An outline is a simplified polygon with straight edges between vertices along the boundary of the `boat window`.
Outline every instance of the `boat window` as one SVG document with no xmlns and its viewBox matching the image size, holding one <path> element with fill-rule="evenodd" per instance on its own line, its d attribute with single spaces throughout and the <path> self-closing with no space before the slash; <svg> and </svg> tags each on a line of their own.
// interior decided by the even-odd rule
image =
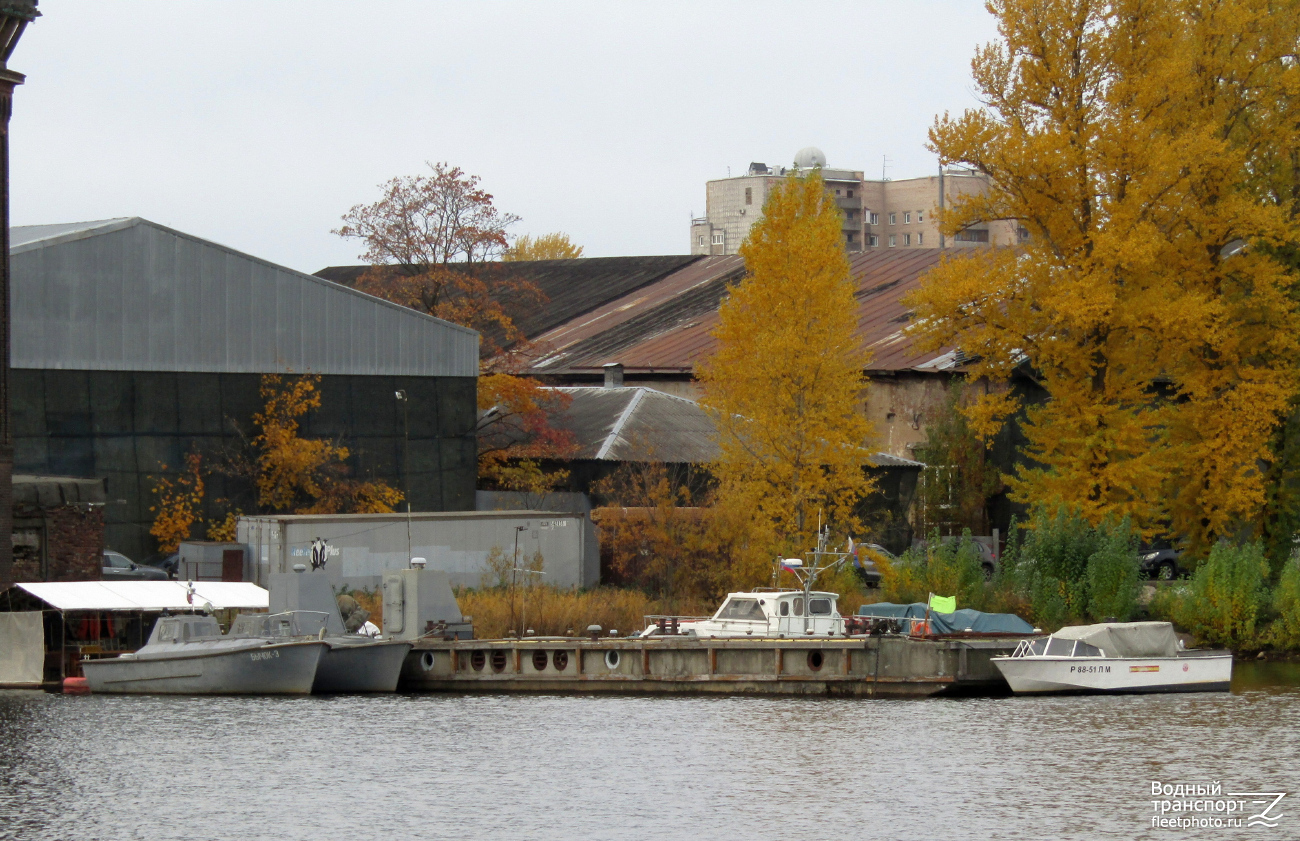
<svg viewBox="0 0 1300 841">
<path fill-rule="evenodd" d="M 781 601 L 780 604 L 780 616 L 788 616 L 790 613 L 790 603 L 787 601 Z"/>
<path fill-rule="evenodd" d="M 1047 639 L 1036 639 L 1031 642 L 1029 648 L 1029 655 L 1041 656 L 1045 654 L 1047 643 Z"/>
<path fill-rule="evenodd" d="M 802 597 L 794 598 L 794 606 L 793 611 L 795 616 L 803 616 L 803 601 Z"/>
<path fill-rule="evenodd" d="M 831 600 L 826 598 L 818 598 L 814 599 L 810 599 L 808 603 L 809 611 L 810 615 L 830 615 L 832 611 L 831 604 Z"/>
<path fill-rule="evenodd" d="M 1079 641 L 1076 646 L 1073 656 L 1078 657 L 1099 657 L 1103 656 L 1102 651 L 1098 648 L 1089 644 Z"/>
<path fill-rule="evenodd" d="M 160 642 L 174 642 L 177 638 L 177 622 L 173 621 L 161 621 L 158 638 Z"/>
<path fill-rule="evenodd" d="M 1071 656 L 1075 642 L 1074 640 L 1053 638 L 1050 637 L 1046 652 L 1050 656 L 1062 656 L 1067 657 Z"/>
<path fill-rule="evenodd" d="M 731 599 L 722 609 L 719 614 L 718 619 L 727 619 L 757 621 L 766 621 L 766 616 L 756 599 Z"/>
</svg>

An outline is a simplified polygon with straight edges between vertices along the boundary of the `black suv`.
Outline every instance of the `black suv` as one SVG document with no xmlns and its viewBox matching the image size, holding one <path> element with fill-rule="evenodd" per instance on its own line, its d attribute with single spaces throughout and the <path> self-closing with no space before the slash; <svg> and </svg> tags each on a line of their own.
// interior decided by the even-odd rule
<svg viewBox="0 0 1300 841">
<path fill-rule="evenodd" d="M 1179 550 L 1170 548 L 1153 548 L 1144 550 L 1139 553 L 1139 566 L 1141 573 L 1150 579 L 1169 581 L 1176 579 L 1181 572 L 1178 561 L 1181 554 Z"/>
</svg>

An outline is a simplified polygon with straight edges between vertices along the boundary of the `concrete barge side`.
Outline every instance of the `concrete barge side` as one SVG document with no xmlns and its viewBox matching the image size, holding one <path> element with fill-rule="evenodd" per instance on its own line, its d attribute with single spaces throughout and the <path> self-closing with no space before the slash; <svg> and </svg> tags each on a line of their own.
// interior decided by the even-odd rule
<svg viewBox="0 0 1300 841">
<path fill-rule="evenodd" d="M 406 657 L 398 690 L 441 692 L 571 692 L 806 695 L 884 697 L 923 697 L 937 695 L 1009 695 L 1009 688 L 989 657 L 1011 654 L 1019 639 L 919 638 L 900 636 L 866 636 L 829 639 L 780 639 L 663 637 L 610 639 L 534 638 L 495 640 L 420 640 Z"/>
</svg>

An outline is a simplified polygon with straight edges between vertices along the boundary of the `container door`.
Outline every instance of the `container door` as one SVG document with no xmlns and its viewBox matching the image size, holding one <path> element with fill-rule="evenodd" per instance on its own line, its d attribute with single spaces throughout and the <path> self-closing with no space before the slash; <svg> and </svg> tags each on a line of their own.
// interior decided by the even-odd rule
<svg viewBox="0 0 1300 841">
<path fill-rule="evenodd" d="M 242 582 L 244 577 L 244 553 L 242 549 L 227 549 L 222 551 L 222 563 L 221 582 Z"/>
<path fill-rule="evenodd" d="M 397 574 L 388 574 L 383 578 L 383 630 L 386 635 L 401 634 L 404 627 L 404 584 L 402 576 Z"/>
</svg>

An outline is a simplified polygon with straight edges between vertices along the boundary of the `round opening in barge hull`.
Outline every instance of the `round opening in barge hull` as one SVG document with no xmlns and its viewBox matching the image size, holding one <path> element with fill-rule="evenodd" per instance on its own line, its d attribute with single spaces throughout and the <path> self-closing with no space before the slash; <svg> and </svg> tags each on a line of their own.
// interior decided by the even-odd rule
<svg viewBox="0 0 1300 841">
<path fill-rule="evenodd" d="M 556 671 L 564 671 L 567 667 L 568 659 L 568 655 L 567 651 L 558 650 L 553 652 L 552 657 L 552 662 Z"/>
<path fill-rule="evenodd" d="M 824 661 L 824 657 L 822 651 L 814 650 L 809 652 L 807 657 L 808 667 L 811 671 L 818 671 L 822 668 Z"/>
<path fill-rule="evenodd" d="M 604 658 L 606 667 L 611 670 L 617 669 L 620 663 L 620 653 L 616 650 L 607 651 Z"/>
<path fill-rule="evenodd" d="M 499 673 L 505 670 L 507 663 L 507 651 L 499 649 L 493 651 L 491 655 L 491 664 L 493 671 Z"/>
<path fill-rule="evenodd" d="M 420 664 L 422 669 L 427 672 L 433 669 L 435 659 L 433 652 L 427 651 L 421 655 Z"/>
<path fill-rule="evenodd" d="M 540 650 L 532 652 L 532 663 L 535 671 L 545 671 L 548 660 L 547 652 Z"/>
<path fill-rule="evenodd" d="M 470 660 L 470 664 L 474 671 L 482 671 L 486 664 L 486 656 L 485 652 L 479 650 L 471 653 Z"/>
</svg>

